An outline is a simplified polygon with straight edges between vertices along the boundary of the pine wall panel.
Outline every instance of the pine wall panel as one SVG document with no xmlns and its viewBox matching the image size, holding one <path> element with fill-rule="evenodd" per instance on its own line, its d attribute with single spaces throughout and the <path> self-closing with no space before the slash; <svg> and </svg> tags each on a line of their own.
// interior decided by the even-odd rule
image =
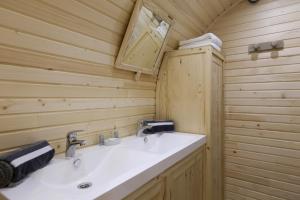
<svg viewBox="0 0 300 200">
<path fill-rule="evenodd" d="M 225 196 L 227 200 L 300 200 L 300 2 L 296 0 L 262 0 L 253 6 L 245 0 L 218 21 L 210 31 L 216 33 L 224 42 L 224 53 L 226 57 L 226 63 L 224 69 L 225 122 L 224 132 L 225 136 L 224 152 L 225 160 Z M 248 44 L 277 40 L 284 39 L 285 47 L 282 51 L 267 52 L 256 54 L 248 54 Z"/>
<path fill-rule="evenodd" d="M 141 81 L 134 81 L 134 73 L 117 69 L 113 66 L 135 2 L 135 0 L 0 0 L 0 7 L 0 152 L 6 152 L 28 143 L 43 139 L 49 140 L 59 153 L 65 151 L 65 139 L 67 132 L 77 129 L 85 130 L 78 136 L 88 141 L 88 146 L 97 143 L 99 134 L 103 133 L 108 136 L 116 127 L 122 136 L 135 134 L 137 121 L 144 118 L 153 118 L 155 114 L 155 99 L 156 77 L 142 75 Z M 176 23 L 167 47 L 172 48 L 177 46 L 178 40 L 185 39 L 199 34 L 200 30 L 190 24 L 183 24 L 180 18 Z"/>
</svg>

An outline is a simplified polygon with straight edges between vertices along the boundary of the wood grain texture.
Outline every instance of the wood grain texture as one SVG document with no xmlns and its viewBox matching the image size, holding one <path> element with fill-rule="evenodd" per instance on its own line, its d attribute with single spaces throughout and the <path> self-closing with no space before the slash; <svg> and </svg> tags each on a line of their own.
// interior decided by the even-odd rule
<svg viewBox="0 0 300 200">
<path fill-rule="evenodd" d="M 154 178 L 123 199 L 126 200 L 190 200 L 203 200 L 204 178 L 205 172 L 204 174 L 205 163 L 204 161 L 205 157 L 204 150 L 206 145 L 204 145 L 193 152 Z"/>
<path fill-rule="evenodd" d="M 118 69 L 114 67 L 115 60 L 133 9 L 135 0 L 40 0 L 2 0 L 0 4 L 0 44 L 0 112 L 1 124 L 5 125 L 0 133 L 3 143 L 0 148 L 0 152 L 6 152 L 28 143 L 42 139 L 48 139 L 59 152 L 64 151 L 64 137 L 68 131 L 79 128 L 87 130 L 81 137 L 88 139 L 88 145 L 97 143 L 96 135 L 103 131 L 106 135 L 116 126 L 125 132 L 120 135 L 126 135 L 135 133 L 135 124 L 138 119 L 145 118 L 150 118 L 154 116 L 156 77 L 142 74 L 140 81 L 135 81 L 133 72 Z M 154 3 L 176 20 L 167 45 L 168 49 L 176 48 L 179 40 L 187 39 L 200 35 L 208 24 L 224 9 L 230 9 L 233 0 L 214 1 L 207 10 L 201 6 L 204 2 L 159 1 L 153 0 Z M 120 120 L 126 121 L 126 124 L 118 125 Z M 189 12 L 190 7 L 195 8 L 193 12 Z M 202 9 L 199 13 L 197 9 Z M 108 125 L 104 123 L 112 123 Z"/>
<path fill-rule="evenodd" d="M 205 188 L 205 199 L 218 200 L 223 200 L 223 158 L 222 154 L 223 140 L 222 132 L 223 126 L 223 89 L 222 85 L 223 57 L 210 46 L 200 48 L 179 50 L 167 52 L 159 73 L 156 95 L 156 118 L 161 119 L 170 119 L 175 121 L 177 130 L 183 132 L 188 132 L 198 134 L 203 134 L 207 135 L 206 151 Z M 183 199 L 183 197 L 178 197 L 178 199 Z"/>
<path fill-rule="evenodd" d="M 65 150 L 65 137 L 68 132 L 75 129 L 82 129 L 86 130 L 80 136 L 88 141 L 88 145 L 97 144 L 100 132 L 108 136 L 114 128 L 118 128 L 122 137 L 136 132 L 136 124 L 139 119 L 153 118 L 155 111 L 155 100 L 156 76 L 142 75 L 140 81 L 135 81 L 133 72 L 116 69 L 114 63 L 135 2 L 131 0 L 105 0 L 101 1 L 93 0 L 43 0 L 39 1 L 35 0 L 5 0 L 0 2 L 0 44 L 0 119 L 1 126 L 0 135 L 1 139 L 0 152 L 6 152 L 25 144 L 44 139 L 48 140 L 59 153 Z M 200 34 L 200 30 L 191 31 L 186 28 L 187 24 L 177 23 L 172 32 L 168 48 L 176 47 L 178 40 L 185 39 Z"/>
<path fill-rule="evenodd" d="M 225 198 L 240 200 L 244 199 L 267 200 L 295 200 L 300 198 L 300 110 L 300 98 L 299 94 L 300 84 L 299 28 L 300 18 L 300 2 L 296 0 L 265 0 L 251 6 L 247 1 L 240 3 L 237 7 L 220 19 L 210 31 L 215 32 L 224 42 L 224 50 L 226 64 L 224 68 L 225 124 L 224 134 L 225 138 L 224 148 L 225 164 Z M 257 54 L 248 54 L 247 49 L 249 44 L 260 42 L 284 39 L 285 47 L 282 51 L 274 52 L 265 52 Z"/>
</svg>

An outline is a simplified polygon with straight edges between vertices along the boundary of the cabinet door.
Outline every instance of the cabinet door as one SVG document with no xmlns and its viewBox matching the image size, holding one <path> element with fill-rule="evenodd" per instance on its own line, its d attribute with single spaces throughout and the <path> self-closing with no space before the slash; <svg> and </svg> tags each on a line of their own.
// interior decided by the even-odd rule
<svg viewBox="0 0 300 200">
<path fill-rule="evenodd" d="M 203 200 L 203 191 L 204 187 L 203 182 L 203 163 L 202 152 L 201 154 L 196 156 L 195 161 L 191 167 L 188 171 L 188 182 L 187 180 L 188 188 L 188 195 L 187 199 L 190 200 Z"/>
<path fill-rule="evenodd" d="M 168 200 L 187 200 L 188 192 L 188 168 L 185 166 L 181 166 L 179 167 L 167 177 L 168 191 Z"/>
<path fill-rule="evenodd" d="M 131 194 L 124 199 L 125 200 L 163 200 L 164 198 L 164 182 L 162 178 L 160 177 L 158 177 L 154 179 L 147 183 L 136 191 Z"/>
<path fill-rule="evenodd" d="M 176 125 L 176 130 L 179 131 L 195 133 L 204 133 L 205 129 L 205 113 L 204 111 L 205 107 L 205 103 L 204 99 L 205 95 L 205 79 L 204 75 L 205 63 L 206 58 L 205 54 L 187 54 L 189 55 L 172 56 L 168 58 L 167 71 L 167 100 L 166 104 L 167 108 L 167 118 L 175 121 Z"/>
<path fill-rule="evenodd" d="M 166 193 L 166 200 L 202 200 L 203 191 L 203 187 L 202 166 L 203 165 L 202 158 L 202 151 L 196 151 L 193 155 L 189 157 L 172 168 L 166 173 L 167 184 Z"/>
</svg>

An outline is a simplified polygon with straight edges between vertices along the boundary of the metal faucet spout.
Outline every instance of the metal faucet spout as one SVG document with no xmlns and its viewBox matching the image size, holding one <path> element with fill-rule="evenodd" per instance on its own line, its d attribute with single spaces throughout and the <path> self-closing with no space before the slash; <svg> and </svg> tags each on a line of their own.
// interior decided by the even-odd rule
<svg viewBox="0 0 300 200">
<path fill-rule="evenodd" d="M 67 134 L 66 149 L 65 156 L 68 157 L 73 157 L 75 156 L 76 146 L 76 145 L 80 145 L 81 146 L 86 145 L 86 140 L 78 140 L 77 138 L 77 134 L 78 132 L 82 132 L 84 130 L 74 130 L 76 131 L 72 131 Z"/>
<path fill-rule="evenodd" d="M 77 140 L 72 142 L 71 141 L 70 145 L 78 145 L 83 146 L 87 144 L 86 140 Z"/>
<path fill-rule="evenodd" d="M 151 128 L 153 127 L 149 125 L 144 125 L 144 121 L 140 121 L 138 124 L 138 128 L 136 136 L 137 134 L 138 137 L 145 136 L 147 136 L 144 134 L 144 130 Z"/>
</svg>

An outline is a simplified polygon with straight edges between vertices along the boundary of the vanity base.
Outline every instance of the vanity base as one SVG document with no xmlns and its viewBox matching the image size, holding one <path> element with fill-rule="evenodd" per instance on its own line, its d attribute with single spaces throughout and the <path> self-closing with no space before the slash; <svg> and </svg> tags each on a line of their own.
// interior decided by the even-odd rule
<svg viewBox="0 0 300 200">
<path fill-rule="evenodd" d="M 203 152 L 205 148 L 204 145 L 193 152 L 182 160 L 178 162 L 174 165 L 161 174 L 150 181 L 128 196 L 123 200 L 203 200 L 203 194 L 204 176 L 203 172 L 205 162 L 204 161 L 204 154 Z"/>
</svg>

